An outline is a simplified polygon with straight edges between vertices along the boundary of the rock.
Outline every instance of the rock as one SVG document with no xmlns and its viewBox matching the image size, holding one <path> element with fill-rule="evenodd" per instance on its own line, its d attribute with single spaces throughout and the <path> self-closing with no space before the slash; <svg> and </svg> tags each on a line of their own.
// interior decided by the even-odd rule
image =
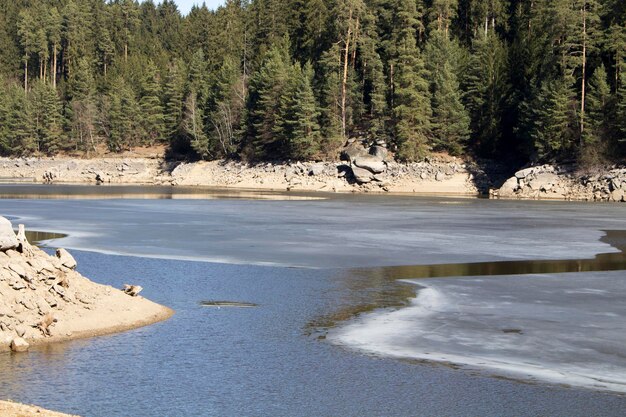
<svg viewBox="0 0 626 417">
<path fill-rule="evenodd" d="M 4 217 L 0 216 L 0 250 L 4 251 L 18 247 L 18 242 L 11 223 L 9 220 Z"/>
<path fill-rule="evenodd" d="M 15 352 L 24 352 L 28 351 L 29 347 L 29 344 L 21 337 L 16 337 L 11 341 L 11 345 L 10 346 L 12 351 Z"/>
<path fill-rule="evenodd" d="M 436 181 L 443 181 L 445 179 L 446 175 L 442 172 L 437 172 L 437 174 L 435 176 Z"/>
<path fill-rule="evenodd" d="M 352 172 L 355 179 L 358 184 L 366 184 L 371 182 L 374 176 L 373 173 L 365 169 L 361 168 L 357 166 L 353 166 L 355 167 L 352 167 Z"/>
<path fill-rule="evenodd" d="M 324 168 L 324 164 L 315 164 L 311 166 L 308 172 L 308 175 L 311 176 L 316 176 L 320 175 L 324 172 L 325 166 Z"/>
<path fill-rule="evenodd" d="M 366 150 L 360 143 L 355 141 L 355 142 L 349 144 L 342 150 L 341 155 L 341 160 L 351 162 L 355 159 L 359 157 L 368 155 Z"/>
<path fill-rule="evenodd" d="M 361 155 L 353 159 L 353 164 L 360 168 L 366 169 L 372 173 L 377 174 L 382 173 L 386 171 L 386 164 L 379 158 L 375 156 L 369 155 Z"/>
<path fill-rule="evenodd" d="M 20 324 L 21 325 L 16 326 L 15 330 L 17 335 L 20 337 L 22 337 L 24 336 L 26 332 L 26 328 L 24 325 Z"/>
<path fill-rule="evenodd" d="M 503 184 L 499 190 L 499 196 L 511 196 L 515 194 L 515 193 L 519 188 L 518 180 L 517 177 L 511 177 Z"/>
<path fill-rule="evenodd" d="M 618 202 L 626 201 L 625 195 L 626 197 L 626 191 L 622 189 L 617 189 L 611 192 L 611 200 Z"/>
<path fill-rule="evenodd" d="M 385 147 L 377 145 L 370 147 L 370 155 L 374 156 L 380 159 L 380 160 L 384 160 L 386 159 L 388 155 L 388 151 Z"/>
<path fill-rule="evenodd" d="M 66 267 L 71 269 L 75 269 L 77 265 L 77 263 L 71 254 L 66 250 L 62 248 L 60 248 L 56 250 L 56 255 L 62 265 Z"/>
<path fill-rule="evenodd" d="M 123 291 L 127 294 L 133 297 L 137 296 L 142 290 L 143 289 L 141 286 L 125 284 L 123 288 Z"/>
<path fill-rule="evenodd" d="M 533 178 L 529 181 L 528 185 L 532 190 L 537 191 L 548 191 L 554 187 L 558 183 L 559 179 L 556 174 L 545 172 L 543 172 L 538 174 Z"/>
</svg>

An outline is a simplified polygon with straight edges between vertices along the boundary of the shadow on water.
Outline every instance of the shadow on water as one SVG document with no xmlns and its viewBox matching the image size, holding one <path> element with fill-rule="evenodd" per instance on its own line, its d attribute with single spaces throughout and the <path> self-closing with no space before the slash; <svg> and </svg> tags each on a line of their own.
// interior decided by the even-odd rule
<svg viewBox="0 0 626 417">
<path fill-rule="evenodd" d="M 592 259 L 556 260 L 525 260 L 423 265 L 394 266 L 350 269 L 341 273 L 341 282 L 345 283 L 349 299 L 335 312 L 318 318 L 308 324 L 306 330 L 307 334 L 323 337 L 327 329 L 334 327 L 339 323 L 376 309 L 397 308 L 408 305 L 411 299 L 416 298 L 416 290 L 420 287 L 400 281 L 404 279 L 455 278 L 470 276 L 484 276 L 546 274 L 626 270 L 626 230 L 607 230 L 601 240 L 621 252 L 598 254 Z"/>
</svg>

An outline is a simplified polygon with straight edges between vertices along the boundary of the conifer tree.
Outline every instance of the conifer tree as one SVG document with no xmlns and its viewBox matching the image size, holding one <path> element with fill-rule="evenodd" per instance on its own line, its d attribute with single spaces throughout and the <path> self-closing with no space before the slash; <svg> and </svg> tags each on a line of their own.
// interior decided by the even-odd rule
<svg viewBox="0 0 626 417">
<path fill-rule="evenodd" d="M 50 85 L 39 79 L 34 85 L 29 94 L 30 105 L 36 139 L 34 144 L 37 152 L 50 155 L 55 153 L 63 146 L 63 116 L 62 116 L 60 99 L 55 89 Z"/>
<path fill-rule="evenodd" d="M 164 117 L 163 119 L 166 137 L 172 142 L 175 139 L 179 132 L 182 120 L 184 91 L 185 85 L 185 80 L 183 64 L 179 62 L 172 62 L 168 68 L 168 72 L 164 86 Z"/>
<path fill-rule="evenodd" d="M 297 160 L 309 160 L 317 153 L 319 145 L 319 126 L 318 122 L 319 114 L 318 108 L 311 85 L 313 74 L 312 66 L 308 64 L 302 69 L 297 62 L 291 68 L 289 72 L 289 79 L 280 100 L 280 106 L 278 123 L 275 130 L 277 135 L 281 135 L 287 144 L 286 157 Z"/>
<path fill-rule="evenodd" d="M 510 93 L 508 66 L 508 52 L 503 42 L 493 30 L 485 36 L 479 36 L 474 41 L 474 49 L 466 72 L 464 90 L 464 101 L 471 116 L 472 144 L 486 156 L 492 156 L 498 149 L 498 145 L 502 142 L 503 128 L 503 114 L 506 108 Z"/>
<path fill-rule="evenodd" d="M 158 142 L 162 142 L 165 138 L 165 123 L 164 110 L 161 101 L 161 89 L 158 72 L 156 66 L 150 61 L 145 68 L 141 86 L 141 98 L 139 102 L 141 113 L 142 129 L 147 145 L 151 146 Z"/>
<path fill-rule="evenodd" d="M 287 48 L 275 47 L 269 50 L 260 69 L 250 81 L 248 105 L 248 134 L 246 142 L 247 152 L 247 157 L 251 159 L 262 159 L 273 155 L 280 156 L 281 148 L 284 144 L 280 142 L 281 135 L 276 135 L 275 127 L 279 118 L 280 99 L 288 77 L 288 61 Z"/>
<path fill-rule="evenodd" d="M 589 85 L 587 101 L 588 125 L 584 138 L 584 146 L 597 146 L 601 138 L 607 137 L 609 122 L 609 105 L 611 97 L 611 92 L 607 80 L 607 73 L 603 64 L 594 71 L 589 81 Z"/>
<path fill-rule="evenodd" d="M 422 157 L 427 153 L 432 135 L 430 120 L 432 113 L 427 75 L 421 54 L 416 45 L 415 32 L 416 16 L 415 2 L 411 0 L 400 0 L 396 19 L 399 23 L 398 33 L 395 38 L 397 56 L 394 61 L 393 78 L 393 110 L 395 138 L 398 158 L 407 161 L 414 161 Z"/>
<path fill-rule="evenodd" d="M 425 52 L 427 67 L 431 75 L 432 106 L 432 129 L 434 145 L 441 150 L 446 150 L 453 154 L 460 155 L 470 135 L 468 113 L 461 101 L 461 94 L 457 77 L 453 69 L 454 55 L 454 46 L 448 37 L 443 31 L 435 30 L 427 44 Z"/>
</svg>

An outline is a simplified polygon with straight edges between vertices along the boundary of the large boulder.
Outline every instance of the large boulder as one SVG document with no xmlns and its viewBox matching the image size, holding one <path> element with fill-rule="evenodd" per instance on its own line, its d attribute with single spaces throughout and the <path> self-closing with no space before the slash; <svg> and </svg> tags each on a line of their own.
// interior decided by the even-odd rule
<svg viewBox="0 0 626 417">
<path fill-rule="evenodd" d="M 375 174 L 381 173 L 385 172 L 387 167 L 385 163 L 379 158 L 375 156 L 367 155 L 361 155 L 353 159 L 353 164 L 357 167 L 365 169 Z"/>
<path fill-rule="evenodd" d="M 7 219 L 1 216 L 0 217 L 0 250 L 5 251 L 9 249 L 12 249 L 17 247 L 19 243 L 13 229 L 11 222 Z"/>
<path fill-rule="evenodd" d="M 357 158 L 363 156 L 367 156 L 368 152 L 363 146 L 360 142 L 356 141 L 349 144 L 342 150 L 341 155 L 341 160 L 345 161 L 352 162 Z"/>
<path fill-rule="evenodd" d="M 528 184 L 530 188 L 534 191 L 549 191 L 559 183 L 559 178 L 556 174 L 548 172 L 543 172 L 536 175 L 530 180 Z"/>
<path fill-rule="evenodd" d="M 388 156 L 388 150 L 383 146 L 376 145 L 371 147 L 369 153 L 373 156 L 378 158 L 381 160 L 385 160 Z"/>
<path fill-rule="evenodd" d="M 503 197 L 509 197 L 515 195 L 515 192 L 519 190 L 519 186 L 517 177 L 511 177 L 505 182 L 499 190 L 499 195 Z"/>
<path fill-rule="evenodd" d="M 366 169 L 360 168 L 357 166 L 353 166 L 352 171 L 354 178 L 358 184 L 363 184 L 370 183 L 374 178 L 374 174 Z"/>
</svg>

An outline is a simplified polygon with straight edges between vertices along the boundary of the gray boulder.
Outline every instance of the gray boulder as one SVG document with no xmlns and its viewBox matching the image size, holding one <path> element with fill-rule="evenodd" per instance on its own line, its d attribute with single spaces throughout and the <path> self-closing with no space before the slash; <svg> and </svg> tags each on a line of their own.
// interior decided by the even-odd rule
<svg viewBox="0 0 626 417">
<path fill-rule="evenodd" d="M 370 183 L 374 178 L 374 174 L 371 172 L 365 169 L 361 168 L 357 166 L 353 166 L 352 168 L 352 172 L 355 179 L 358 184 L 363 184 Z"/>
<path fill-rule="evenodd" d="M 17 247 L 19 243 L 13 229 L 11 222 L 7 219 L 1 216 L 0 217 L 0 250 L 5 251 L 9 249 L 12 249 Z"/>
<path fill-rule="evenodd" d="M 371 155 L 380 159 L 380 160 L 384 160 L 386 159 L 388 155 L 388 151 L 385 147 L 376 145 L 370 148 L 370 155 Z"/>
<path fill-rule="evenodd" d="M 360 142 L 354 142 L 349 144 L 342 150 L 341 155 L 341 160 L 345 161 L 352 162 L 359 157 L 368 155 L 367 150 L 362 146 Z"/>
<path fill-rule="evenodd" d="M 353 163 L 356 167 L 368 170 L 372 173 L 377 174 L 385 172 L 387 167 L 385 163 L 379 158 L 374 156 L 368 155 L 361 155 L 353 159 Z"/>
</svg>

